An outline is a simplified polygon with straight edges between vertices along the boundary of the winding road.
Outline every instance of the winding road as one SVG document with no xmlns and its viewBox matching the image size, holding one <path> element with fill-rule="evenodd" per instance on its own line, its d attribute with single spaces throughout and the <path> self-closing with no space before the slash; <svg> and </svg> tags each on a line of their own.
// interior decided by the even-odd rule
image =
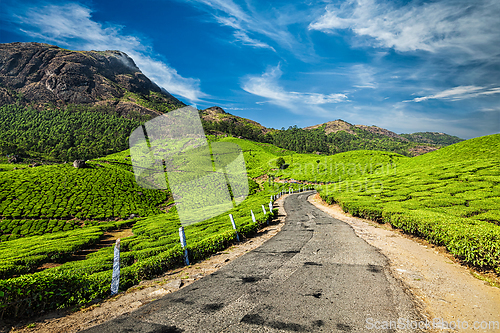
<svg viewBox="0 0 500 333">
<path fill-rule="evenodd" d="M 351 227 L 319 210 L 306 200 L 314 191 L 291 194 L 283 202 L 287 215 L 285 224 L 280 232 L 258 248 L 234 260 L 216 272 L 201 279 L 180 290 L 148 304 L 133 312 L 84 331 L 100 333 L 113 332 L 306 332 L 397 332 L 401 329 L 381 329 L 385 321 L 418 321 L 422 320 L 411 298 L 406 292 L 402 284 L 390 274 L 387 259 L 374 248 L 356 235 Z"/>
</svg>

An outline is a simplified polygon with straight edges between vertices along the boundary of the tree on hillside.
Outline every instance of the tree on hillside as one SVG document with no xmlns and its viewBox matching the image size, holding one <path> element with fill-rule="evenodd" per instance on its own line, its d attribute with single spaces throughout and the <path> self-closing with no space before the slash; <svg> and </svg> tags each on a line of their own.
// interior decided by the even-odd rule
<svg viewBox="0 0 500 333">
<path fill-rule="evenodd" d="M 285 164 L 285 161 L 283 157 L 279 157 L 276 162 L 277 167 L 280 168 Z"/>
</svg>

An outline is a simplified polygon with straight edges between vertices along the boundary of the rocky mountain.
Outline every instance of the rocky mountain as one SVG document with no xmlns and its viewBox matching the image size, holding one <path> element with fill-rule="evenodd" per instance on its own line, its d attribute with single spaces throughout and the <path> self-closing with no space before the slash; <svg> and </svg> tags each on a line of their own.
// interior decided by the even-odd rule
<svg viewBox="0 0 500 333">
<path fill-rule="evenodd" d="M 159 87 L 144 75 L 129 56 L 119 51 L 72 51 L 52 45 L 37 43 L 10 43 L 0 45 L 0 105 L 10 104 L 19 99 L 24 103 L 39 105 L 50 103 L 60 106 L 71 104 L 106 105 L 115 108 L 118 114 L 126 116 L 132 111 L 153 116 L 161 114 L 157 108 L 151 106 L 162 105 L 161 110 L 178 108 L 184 104 L 164 90 Z"/>
<path fill-rule="evenodd" d="M 307 127 L 303 128 L 306 130 L 318 129 L 319 128 L 323 129 L 326 135 L 340 131 L 344 131 L 351 134 L 355 134 L 355 133 L 352 129 L 353 125 L 350 124 L 340 119 L 336 120 L 325 123 Z"/>
<path fill-rule="evenodd" d="M 51 45 L 38 43 L 10 43 L 0 45 L 0 158 L 16 156 L 27 161 L 48 161 L 55 162 L 91 159 L 127 149 L 129 144 L 128 139 L 132 131 L 146 121 L 171 110 L 184 106 L 182 102 L 154 83 L 142 73 L 131 58 L 121 51 L 72 51 Z"/>
</svg>

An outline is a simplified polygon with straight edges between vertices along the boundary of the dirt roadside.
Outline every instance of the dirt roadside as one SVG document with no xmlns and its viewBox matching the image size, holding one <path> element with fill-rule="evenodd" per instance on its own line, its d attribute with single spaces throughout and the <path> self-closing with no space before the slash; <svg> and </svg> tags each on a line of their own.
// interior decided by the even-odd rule
<svg viewBox="0 0 500 333">
<path fill-rule="evenodd" d="M 420 299 L 426 308 L 427 318 L 436 319 L 442 319 L 448 323 L 460 321 L 460 329 L 449 331 L 468 331 L 463 329 L 464 321 L 468 323 L 469 329 L 478 332 L 500 332 L 500 328 L 473 330 L 474 322 L 485 322 L 493 321 L 500 322 L 500 289 L 474 277 L 469 269 L 455 262 L 452 256 L 422 240 L 418 241 L 386 226 L 367 220 L 353 217 L 343 212 L 339 205 L 328 205 L 317 194 L 309 197 L 308 201 L 331 216 L 347 223 L 352 226 L 357 235 L 379 250 L 389 259 L 392 272 L 394 276 L 401 279 L 415 296 Z M 487 325 L 483 323 L 483 328 Z"/>
</svg>

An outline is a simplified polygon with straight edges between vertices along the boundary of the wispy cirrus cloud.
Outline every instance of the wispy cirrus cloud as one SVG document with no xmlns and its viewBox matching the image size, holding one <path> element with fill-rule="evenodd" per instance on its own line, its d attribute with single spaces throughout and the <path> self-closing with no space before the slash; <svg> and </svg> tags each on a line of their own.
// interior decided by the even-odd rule
<svg viewBox="0 0 500 333">
<path fill-rule="evenodd" d="M 246 2 L 246 6 L 241 6 L 230 0 L 178 0 L 193 4 L 200 9 L 211 14 L 217 23 L 234 29 L 233 35 L 234 40 L 246 45 L 256 48 L 266 48 L 276 52 L 275 47 L 271 46 L 272 43 L 295 53 L 296 56 L 301 57 L 312 56 L 305 51 L 305 46 L 297 40 L 297 36 L 288 31 L 288 26 L 301 22 L 304 23 L 308 22 L 310 13 L 304 13 L 300 16 L 298 10 L 286 7 L 274 8 L 266 8 L 266 11 L 259 11 L 248 2 Z"/>
<path fill-rule="evenodd" d="M 282 74 L 279 64 L 277 67 L 269 67 L 268 70 L 259 76 L 250 76 L 245 79 L 242 85 L 242 89 L 254 95 L 266 98 L 266 102 L 283 107 L 296 114 L 307 114 L 311 112 L 317 115 L 324 115 L 328 112 L 320 106 L 322 105 L 343 102 L 348 100 L 347 95 L 340 93 L 327 94 L 317 93 L 301 92 L 287 91 L 278 82 Z"/>
<path fill-rule="evenodd" d="M 443 100 L 456 101 L 483 96 L 491 95 L 496 94 L 500 94 L 500 87 L 489 88 L 485 87 L 472 86 L 460 86 L 445 90 L 432 95 L 414 98 L 414 99 L 406 101 L 404 102 L 420 102 L 432 99 L 439 99 Z"/>
<path fill-rule="evenodd" d="M 236 40 L 242 43 L 242 44 L 252 46 L 258 48 L 268 48 L 274 51 L 275 51 L 275 49 L 267 44 L 258 40 L 249 37 L 247 33 L 243 31 L 239 30 L 233 34 Z"/>
<path fill-rule="evenodd" d="M 374 89 L 378 86 L 376 82 L 374 77 L 375 71 L 372 67 L 361 64 L 356 64 L 351 67 L 351 72 L 353 76 L 357 82 L 353 86 L 357 88 L 367 88 Z"/>
<path fill-rule="evenodd" d="M 500 35 L 498 31 L 498 15 L 500 11 L 500 3 L 496 0 L 480 0 L 472 2 L 443 1 L 433 2 L 425 2 L 415 1 L 399 6 L 395 3 L 372 0 L 354 0 L 343 3 L 339 6 L 328 5 L 322 15 L 314 20 L 309 26 L 309 30 L 317 30 L 329 33 L 335 33 L 340 30 L 350 30 L 359 37 L 369 37 L 368 43 L 375 46 L 390 48 L 403 52 L 422 50 L 434 53 L 439 51 L 452 49 L 468 59 L 474 59 L 487 58 L 500 52 Z"/>
<path fill-rule="evenodd" d="M 92 20 L 92 9 L 77 3 L 70 3 L 62 5 L 48 5 L 36 7 L 17 7 L 16 12 L 11 13 L 12 21 L 19 26 L 21 31 L 37 40 L 41 40 L 70 48 L 88 50 L 104 50 L 115 49 L 127 53 L 134 61 L 144 74 L 171 93 L 186 98 L 192 102 L 198 101 L 202 98 L 207 97 L 200 89 L 200 81 L 197 79 L 184 77 L 153 53 L 152 47 L 136 36 L 128 35 L 122 32 L 123 26 L 112 24 L 103 24 Z"/>
</svg>

